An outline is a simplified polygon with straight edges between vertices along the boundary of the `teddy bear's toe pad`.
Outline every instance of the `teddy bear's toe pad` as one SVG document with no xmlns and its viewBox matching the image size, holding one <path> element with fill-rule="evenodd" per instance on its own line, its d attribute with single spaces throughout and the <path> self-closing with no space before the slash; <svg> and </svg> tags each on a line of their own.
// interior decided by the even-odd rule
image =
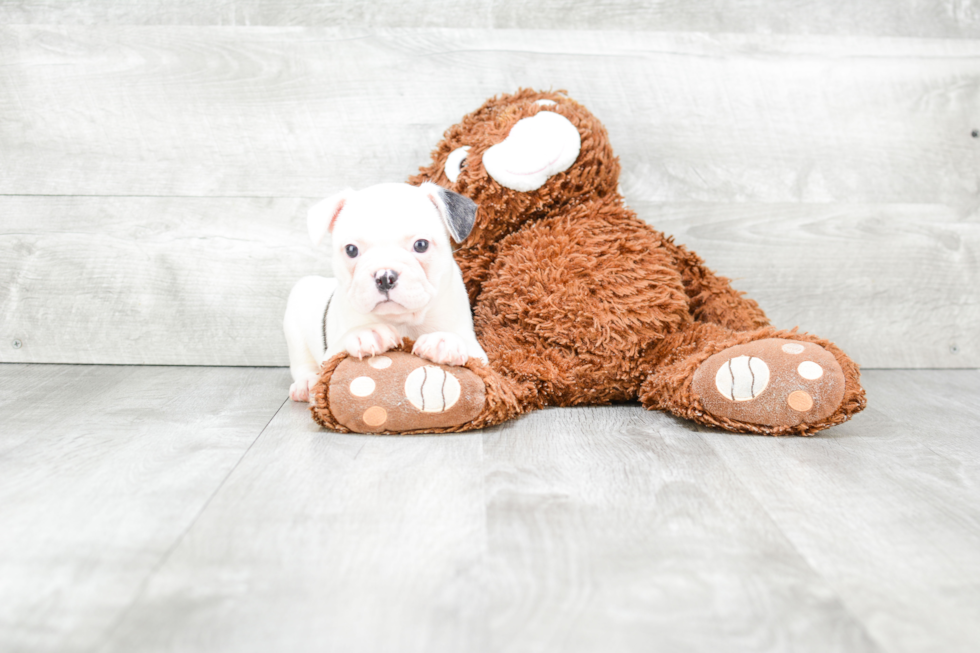
<svg viewBox="0 0 980 653">
<path fill-rule="evenodd" d="M 396 351 L 364 359 L 347 358 L 336 367 L 329 384 L 329 405 L 335 419 L 346 428 L 359 433 L 397 433 L 449 428 L 469 422 L 481 412 L 485 403 L 485 385 L 478 376 L 465 367 L 439 365 L 404 352 Z"/>
<path fill-rule="evenodd" d="M 770 338 L 728 348 L 710 357 L 698 367 L 691 386 L 699 396 L 705 410 L 713 416 L 766 426 L 793 426 L 818 422 L 827 418 L 840 406 L 844 395 L 844 377 L 840 366 L 832 354 L 815 343 L 777 338 Z"/>
</svg>

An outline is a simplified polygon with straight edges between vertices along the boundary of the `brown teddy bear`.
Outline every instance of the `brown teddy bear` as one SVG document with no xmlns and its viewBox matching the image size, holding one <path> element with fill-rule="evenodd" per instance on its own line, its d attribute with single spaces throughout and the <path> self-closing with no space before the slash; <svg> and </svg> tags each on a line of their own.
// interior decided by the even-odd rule
<svg viewBox="0 0 980 653">
<path fill-rule="evenodd" d="M 866 405 L 857 365 L 832 343 L 804 333 L 774 329 L 759 306 L 706 267 L 699 257 L 637 218 L 618 192 L 619 163 L 610 146 L 605 128 L 589 111 L 563 93 L 521 90 L 491 99 L 448 130 L 432 156 L 432 163 L 408 181 L 415 185 L 429 180 L 474 200 L 479 207 L 473 231 L 455 254 L 472 301 L 476 333 L 489 358 L 489 367 L 471 359 L 465 367 L 438 366 L 409 354 L 412 345 L 361 361 L 341 354 L 325 362 L 313 395 L 313 419 L 333 430 L 372 433 L 456 432 L 485 427 L 544 406 L 572 406 L 638 399 L 647 407 L 736 432 L 809 435 L 846 420 Z"/>
</svg>

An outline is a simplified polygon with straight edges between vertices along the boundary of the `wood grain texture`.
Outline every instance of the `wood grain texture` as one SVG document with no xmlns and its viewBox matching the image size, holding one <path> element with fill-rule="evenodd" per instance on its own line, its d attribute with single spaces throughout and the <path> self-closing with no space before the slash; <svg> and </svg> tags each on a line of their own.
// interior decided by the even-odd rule
<svg viewBox="0 0 980 653">
<path fill-rule="evenodd" d="M 494 0 L 492 4 L 495 27 L 520 28 L 530 25 L 544 25 L 565 29 L 612 29 L 662 31 L 691 31 L 721 33 L 827 34 L 954 38 L 975 38 L 980 31 L 980 10 L 967 0 L 942 0 L 931 3 L 879 0 L 848 2 L 844 0 L 725 0 L 693 3 L 682 0 L 647 2 L 639 0 Z"/>
<path fill-rule="evenodd" d="M 101 650 L 315 651 L 545 651 L 650 650 L 650 646 L 710 651 L 725 643 L 747 650 L 878 651 L 820 578 L 814 575 L 705 447 L 685 429 L 665 422 L 666 438 L 649 427 L 662 419 L 637 407 L 540 413 L 499 432 L 433 438 L 349 436 L 314 431 L 303 407 L 286 406 L 136 601 Z"/>
<path fill-rule="evenodd" d="M 296 199 L 21 197 L 0 199 L 0 324 L 0 361 L 82 363 L 282 365 L 289 364 L 281 325 L 289 289 L 302 275 L 332 272 L 329 258 L 309 244 L 305 213 L 312 200 Z M 23 344 L 19 350 L 11 345 L 15 338 Z"/>
<path fill-rule="evenodd" d="M 980 33 L 980 11 L 968 0 L 947 0 L 925 3 L 908 0 L 866 0 L 859 2 L 808 0 L 716 0 L 694 4 L 680 0 L 645 2 L 637 0 L 470 0 L 449 2 L 445 0 L 375 0 L 355 2 L 340 0 L 239 0 L 219 3 L 200 0 L 168 0 L 163 2 L 87 0 L 57 3 L 41 0 L 7 0 L 0 5 L 0 23 L 70 24 L 75 25 L 156 25 L 305 26 L 524 28 L 528 26 L 568 29 L 594 29 L 860 35 L 953 38 L 976 38 Z"/>
<path fill-rule="evenodd" d="M 958 463 L 962 471 L 974 478 L 980 478 L 980 440 L 977 436 L 977 425 L 980 421 L 980 402 L 975 400 L 980 394 L 980 370 L 966 370 L 948 373 L 939 370 L 896 370 L 894 374 L 871 373 L 877 391 L 873 397 L 877 410 L 894 418 L 917 433 L 930 434 L 937 424 L 945 425 L 939 437 L 926 436 L 921 439 L 930 449 Z M 915 399 L 915 410 L 903 409 L 903 403 L 910 397 Z"/>
<path fill-rule="evenodd" d="M 875 651 L 879 648 L 839 598 L 809 566 L 706 442 L 686 423 L 634 406 L 544 410 L 485 434 L 489 606 L 494 651 Z"/>
<path fill-rule="evenodd" d="M 288 289 L 298 277 L 330 268 L 305 242 L 302 213 L 312 200 L 344 188 L 403 179 L 423 163 L 444 129 L 488 96 L 523 85 L 567 88 L 606 122 L 623 166 L 622 191 L 644 219 L 685 243 L 763 304 L 780 327 L 797 325 L 841 343 L 861 365 L 879 367 L 960 367 L 980 364 L 980 310 L 977 306 L 980 140 L 970 136 L 980 112 L 980 46 L 976 41 L 752 35 L 518 30 L 7 26 L 0 31 L 0 192 L 0 326 L 0 361 L 42 362 L 283 365 L 286 361 L 279 323 Z"/>
<path fill-rule="evenodd" d="M 484 582 L 486 529 L 480 436 L 394 437 L 340 435 L 318 430 L 305 406 L 291 402 L 284 407 L 192 529 L 157 572 L 100 650 L 105 651 L 305 651 L 428 652 L 487 651 Z"/>
<path fill-rule="evenodd" d="M 808 439 L 741 436 L 710 430 L 632 405 L 541 411 L 488 431 L 455 436 L 386 437 L 341 435 L 316 429 L 305 406 L 283 401 L 286 370 L 27 365 L 7 364 L 0 366 L 0 644 L 4 651 L 450 651 L 881 651 L 891 653 L 974 650 L 980 607 L 980 445 L 976 438 L 980 370 L 873 371 L 865 374 L 870 408 L 847 424 Z"/>
<path fill-rule="evenodd" d="M 980 411 L 975 397 L 980 396 L 980 371 L 875 371 L 864 375 L 869 391 L 869 414 L 828 432 L 816 440 L 734 438 L 712 433 L 709 443 L 801 553 L 813 569 L 826 578 L 853 615 L 867 625 L 869 634 L 889 651 L 974 651 L 980 636 L 980 507 L 980 472 L 976 434 Z"/>
<path fill-rule="evenodd" d="M 390 30 L 274 28 L 5 26 L 0 33 L 0 189 L 1 194 L 54 194 L 315 197 L 336 189 L 404 178 L 423 163 L 444 129 L 492 95 L 522 86 L 565 88 L 604 120 L 624 167 L 623 188 L 630 199 L 651 201 L 943 203 L 969 213 L 978 207 L 978 140 L 970 137 L 980 113 L 980 44 L 976 41 L 580 31 L 400 29 Z"/>
<path fill-rule="evenodd" d="M 965 216 L 950 207 L 934 205 L 688 204 L 661 204 L 638 202 L 631 205 L 643 219 L 700 254 L 712 268 L 734 280 L 733 285 L 758 301 L 775 325 L 785 328 L 796 327 L 835 341 L 861 365 L 876 368 L 980 366 L 980 254 L 980 218 L 975 214 Z"/>
<path fill-rule="evenodd" d="M 77 363 L 287 365 L 281 321 L 289 289 L 299 277 L 312 273 L 332 275 L 327 245 L 315 250 L 307 241 L 304 212 L 313 199 L 0 197 L 0 361 Z M 861 364 L 872 368 L 980 366 L 980 298 L 971 290 L 980 284 L 980 221 L 939 205 L 870 205 L 661 203 L 635 202 L 631 206 L 652 226 L 673 235 L 760 303 L 779 327 L 797 326 L 837 342 Z"/>
<path fill-rule="evenodd" d="M 283 370 L 0 365 L 0 574 L 0 651 L 89 651 L 102 640 L 152 572 L 180 538 L 287 397 L 288 373 Z"/>
</svg>

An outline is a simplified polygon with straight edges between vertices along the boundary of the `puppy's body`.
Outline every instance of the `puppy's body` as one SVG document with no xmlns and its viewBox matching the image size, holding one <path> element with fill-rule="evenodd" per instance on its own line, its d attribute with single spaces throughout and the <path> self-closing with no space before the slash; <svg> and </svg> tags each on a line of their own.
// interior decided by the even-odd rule
<svg viewBox="0 0 980 653">
<path fill-rule="evenodd" d="M 471 230 L 476 208 L 472 202 L 432 184 L 415 187 L 404 184 L 382 184 L 358 192 L 346 191 L 312 207 L 309 217 L 310 236 L 316 245 L 331 232 L 335 278 L 305 277 L 295 285 L 289 297 L 284 324 L 293 380 L 289 395 L 296 401 L 308 401 L 310 388 L 316 382 L 322 362 L 343 351 L 359 358 L 379 354 L 398 345 L 405 336 L 417 340 L 413 353 L 438 363 L 462 365 L 470 356 L 488 360 L 475 337 L 467 293 L 459 269 L 453 258 L 450 237 L 460 242 Z"/>
</svg>

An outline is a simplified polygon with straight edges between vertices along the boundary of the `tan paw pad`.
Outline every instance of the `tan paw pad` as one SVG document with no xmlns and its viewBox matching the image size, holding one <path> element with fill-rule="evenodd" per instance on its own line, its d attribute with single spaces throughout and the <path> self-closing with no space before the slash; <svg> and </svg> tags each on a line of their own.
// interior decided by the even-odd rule
<svg viewBox="0 0 980 653">
<path fill-rule="evenodd" d="M 794 410 L 800 412 L 805 412 L 811 409 L 813 405 L 812 397 L 806 392 L 801 390 L 797 390 L 790 393 L 787 398 L 787 404 Z"/>
<path fill-rule="evenodd" d="M 699 397 L 705 410 L 712 415 L 753 424 L 778 427 L 818 422 L 830 416 L 842 403 L 844 391 L 843 372 L 832 354 L 813 342 L 769 338 L 727 348 L 705 360 L 695 372 L 692 387 Z"/>
<path fill-rule="evenodd" d="M 374 427 L 379 427 L 385 424 L 387 420 L 387 411 L 379 406 L 373 406 L 364 411 L 362 418 L 365 424 Z"/>
</svg>

